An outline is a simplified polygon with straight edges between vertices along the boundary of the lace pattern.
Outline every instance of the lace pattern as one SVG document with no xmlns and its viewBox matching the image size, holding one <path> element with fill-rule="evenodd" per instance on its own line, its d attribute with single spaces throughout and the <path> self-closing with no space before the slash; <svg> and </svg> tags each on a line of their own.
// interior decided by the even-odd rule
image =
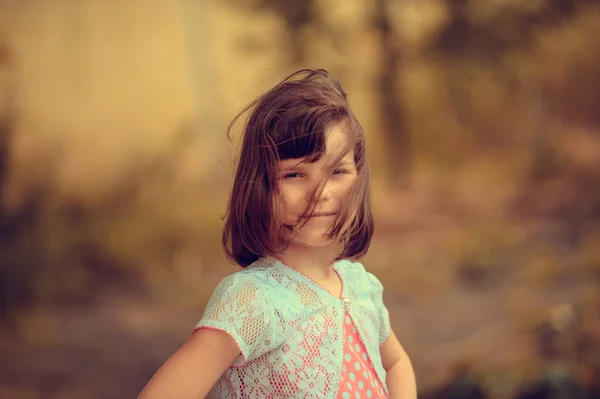
<svg viewBox="0 0 600 399">
<path fill-rule="evenodd" d="M 335 263 L 334 267 L 343 282 L 342 298 L 336 298 L 309 278 L 286 266 L 274 258 L 268 257 L 259 260 L 247 268 L 223 279 L 214 292 L 196 328 L 217 328 L 230 334 L 238 344 L 241 354 L 214 386 L 210 398 L 335 398 L 339 389 L 344 358 L 344 324 L 346 311 L 351 315 L 368 356 L 372 361 L 379 381 L 385 381 L 385 371 L 382 366 L 379 347 L 390 335 L 389 316 L 382 299 L 383 287 L 377 278 L 366 271 L 360 263 L 343 260 Z"/>
</svg>

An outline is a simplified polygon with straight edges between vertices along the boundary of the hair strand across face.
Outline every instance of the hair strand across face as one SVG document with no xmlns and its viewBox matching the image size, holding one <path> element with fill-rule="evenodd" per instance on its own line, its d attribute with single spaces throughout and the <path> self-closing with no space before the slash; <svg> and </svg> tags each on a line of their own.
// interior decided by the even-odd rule
<svg viewBox="0 0 600 399">
<path fill-rule="evenodd" d="M 278 172 L 277 168 L 279 160 L 308 158 L 309 163 L 318 160 L 325 153 L 326 133 L 328 128 L 335 124 L 343 125 L 348 138 L 348 148 L 341 152 L 340 159 L 352 149 L 357 172 L 357 180 L 346 200 L 342 205 L 337 218 L 329 232 L 330 237 L 344 240 L 344 249 L 339 258 L 359 258 L 367 252 L 373 232 L 373 225 L 369 195 L 369 170 L 365 155 L 365 138 L 363 130 L 348 104 L 346 95 L 339 82 L 333 79 L 324 69 L 314 70 L 301 70 L 291 75 L 249 105 L 233 120 L 228 129 L 229 136 L 234 124 L 245 114 L 250 113 L 244 126 L 242 144 L 226 214 L 222 240 L 226 255 L 241 266 L 246 267 L 262 256 L 278 254 L 289 244 L 289 230 L 284 226 L 283 215 L 277 193 Z M 308 214 L 312 213 L 326 182 L 325 175 L 314 188 L 306 210 Z"/>
</svg>

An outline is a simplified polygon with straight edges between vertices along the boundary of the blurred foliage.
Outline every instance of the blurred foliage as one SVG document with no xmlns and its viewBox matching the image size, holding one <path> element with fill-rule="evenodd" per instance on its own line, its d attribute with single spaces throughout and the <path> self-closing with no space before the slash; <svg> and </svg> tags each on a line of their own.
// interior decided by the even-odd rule
<svg viewBox="0 0 600 399">
<path fill-rule="evenodd" d="M 172 168 L 193 137 L 187 130 L 175 136 L 172 147 L 156 157 L 138 163 L 136 167 L 124 173 L 107 196 L 91 205 L 81 201 L 57 198 L 52 189 L 54 171 L 50 163 L 43 176 L 33 183 L 23 195 L 25 199 L 15 208 L 4 206 L 0 208 L 0 271 L 1 275 L 0 316 L 9 323 L 24 309 L 33 304 L 82 304 L 96 299 L 97 292 L 120 286 L 144 291 L 146 287 L 164 284 L 164 278 L 173 272 L 173 263 L 184 248 L 193 247 L 204 254 L 204 260 L 219 259 L 220 247 L 219 237 L 215 234 L 220 228 L 221 216 L 214 206 L 200 207 L 195 203 L 191 208 L 181 205 L 193 203 L 189 200 L 171 205 L 176 189 L 172 185 Z M 0 193 L 12 182 L 8 177 L 10 160 L 10 144 L 15 128 L 10 115 L 1 124 Z M 187 196 L 199 195 L 199 188 L 189 187 L 185 188 Z M 204 202 L 211 201 L 211 195 L 203 195 Z M 200 267 L 199 263 L 191 263 L 188 267 Z M 154 273 L 145 273 L 151 268 Z M 162 277 L 156 281 L 157 274 Z"/>
<path fill-rule="evenodd" d="M 529 397 L 559 384 L 592 390 L 599 355 L 600 279 L 600 120 L 597 111 L 600 89 L 600 42 L 594 40 L 600 33 L 600 2 L 591 0 L 479 1 L 460 0 L 418 1 L 378 0 L 364 5 L 349 24 L 335 12 L 340 6 L 332 1 L 228 0 L 218 4 L 222 12 L 237 12 L 252 20 L 266 15 L 276 18 L 280 35 L 259 39 L 240 28 L 245 57 L 271 49 L 260 40 L 277 42 L 281 69 L 323 65 L 342 78 L 366 80 L 372 92 L 361 112 L 371 118 L 363 121 L 373 140 L 374 177 L 386 176 L 373 184 L 377 230 L 366 264 L 383 280 L 393 315 L 416 326 L 403 330 L 405 346 L 414 350 L 415 365 L 424 390 L 431 390 L 431 397 L 483 397 L 486 389 L 492 397 Z M 190 129 L 171 129 L 169 144 L 156 153 L 133 159 L 107 193 L 87 202 L 84 196 L 66 196 L 57 192 L 57 167 L 68 148 L 67 142 L 51 148 L 27 182 L 17 181 L 24 172 L 15 169 L 15 140 L 28 133 L 21 123 L 23 113 L 7 95 L 0 123 L 0 317 L 30 341 L 55 343 L 65 327 L 50 328 L 52 316 L 69 307 L 93 308 L 119 287 L 137 297 L 160 295 L 196 310 L 215 284 L 209 277 L 227 272 L 219 243 L 226 187 L 223 182 L 177 179 L 179 165 L 196 138 Z M 142 335 L 146 326 L 168 329 L 176 316 L 151 304 L 120 314 L 121 302 L 101 317 L 115 324 L 95 335 L 101 342 L 76 341 L 89 332 L 79 323 L 70 337 L 90 357 L 111 369 L 116 366 L 93 351 L 104 350 L 104 337 L 115 333 L 120 361 L 140 374 L 152 372 L 177 341 L 172 334 L 148 332 L 140 346 L 149 341 L 156 347 L 134 365 L 122 348 L 128 330 Z M 446 370 L 466 350 L 477 354 L 471 363 L 458 365 L 444 381 L 438 368 Z M 0 50 L 0 73 L 13 61 L 7 50 Z M 71 388 L 57 387 L 55 397 L 68 396 Z M 19 201 L 12 200 L 15 190 L 20 191 Z M 168 344 L 156 345 L 157 336 Z M 411 308 L 420 314 L 409 318 Z"/>
<path fill-rule="evenodd" d="M 537 136 L 530 149 L 537 153 L 546 151 L 545 122 L 553 114 L 577 123 L 591 123 L 598 117 L 595 108 L 596 94 L 600 88 L 598 75 L 599 56 L 598 45 L 586 39 L 598 32 L 598 2 L 594 0 L 577 2 L 564 0 L 522 2 L 518 1 L 489 2 L 445 0 L 440 2 L 446 14 L 433 34 L 417 45 L 417 50 L 409 49 L 402 37 L 402 19 L 398 16 L 409 7 L 416 7 L 413 3 L 390 0 L 378 0 L 370 6 L 364 18 L 377 33 L 380 47 L 376 92 L 379 99 L 376 108 L 386 143 L 389 177 L 392 183 L 406 182 L 406 177 L 415 163 L 412 153 L 421 151 L 412 141 L 422 141 L 423 128 L 411 124 L 412 115 L 404 115 L 411 99 L 403 77 L 408 73 L 406 63 L 416 63 L 408 52 L 418 52 L 421 65 L 433 62 L 437 70 L 427 78 L 437 80 L 437 87 L 459 124 L 459 129 L 475 135 L 476 146 L 510 146 L 515 137 L 505 133 L 511 128 L 501 122 L 513 123 L 523 115 L 515 114 L 512 118 L 500 119 L 498 113 L 516 113 L 520 106 L 541 113 L 532 128 Z M 284 37 L 289 45 L 292 65 L 309 65 L 308 55 L 312 36 L 331 43 L 337 52 L 344 48 L 345 29 L 332 21 L 325 5 L 312 1 L 299 5 L 293 1 L 228 0 L 229 4 L 259 14 L 276 14 L 284 24 Z M 472 154 L 475 148 L 465 144 L 465 137 L 448 136 L 467 154 Z M 546 162 L 545 155 L 536 161 L 532 173 L 536 176 Z M 446 155 L 453 156 L 462 152 L 454 145 Z M 416 124 L 423 123 L 419 115 Z M 515 103 L 516 98 L 526 103 Z"/>
</svg>

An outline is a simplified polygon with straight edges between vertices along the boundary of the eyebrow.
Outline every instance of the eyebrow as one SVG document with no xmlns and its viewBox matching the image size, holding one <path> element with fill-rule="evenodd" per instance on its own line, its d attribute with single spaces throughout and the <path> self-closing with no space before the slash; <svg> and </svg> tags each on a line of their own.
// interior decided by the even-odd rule
<svg viewBox="0 0 600 399">
<path fill-rule="evenodd" d="M 296 170 L 301 165 L 307 163 L 306 159 L 295 164 L 291 165 L 284 166 L 280 166 L 279 169 L 282 172 L 284 172 L 292 170 Z"/>
<path fill-rule="evenodd" d="M 310 163 L 309 159 L 307 158 L 293 165 L 287 166 L 284 167 L 279 170 L 284 171 L 288 171 L 297 169 L 300 165 L 308 163 Z M 337 167 L 343 167 L 354 166 L 355 164 L 353 160 L 345 159 L 343 159 L 334 166 Z"/>
<path fill-rule="evenodd" d="M 308 163 L 308 160 L 306 159 L 303 160 L 295 164 L 286 166 L 283 168 L 281 169 L 285 170 L 289 170 L 298 168 L 299 166 L 303 164 Z"/>
<path fill-rule="evenodd" d="M 307 156 L 303 158 L 302 159 L 302 160 L 291 166 L 287 166 L 283 168 L 281 168 L 285 170 L 294 169 L 303 164 L 315 162 L 319 156 L 320 155 L 314 154 L 313 155 Z M 286 163 L 290 161 L 288 160 L 283 160 L 282 162 Z"/>
</svg>

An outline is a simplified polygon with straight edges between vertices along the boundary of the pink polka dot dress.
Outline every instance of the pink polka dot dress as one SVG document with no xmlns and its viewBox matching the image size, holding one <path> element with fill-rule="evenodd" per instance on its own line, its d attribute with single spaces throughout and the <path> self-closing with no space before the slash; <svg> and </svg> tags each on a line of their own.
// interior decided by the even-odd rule
<svg viewBox="0 0 600 399">
<path fill-rule="evenodd" d="M 352 318 L 346 313 L 345 318 L 344 327 L 345 333 L 344 338 L 344 359 L 341 382 L 338 397 L 340 399 L 379 399 L 388 398 L 383 384 L 379 380 L 370 359 L 358 334 Z"/>
</svg>

